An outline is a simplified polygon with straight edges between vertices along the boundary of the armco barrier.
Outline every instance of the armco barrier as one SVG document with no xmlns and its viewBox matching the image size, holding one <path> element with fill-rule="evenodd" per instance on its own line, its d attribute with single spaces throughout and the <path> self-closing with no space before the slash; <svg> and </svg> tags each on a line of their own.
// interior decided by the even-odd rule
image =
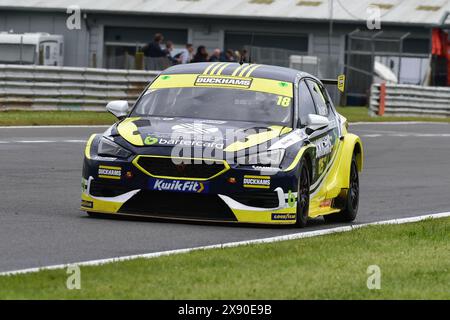
<svg viewBox="0 0 450 320">
<path fill-rule="evenodd" d="M 385 91 L 380 84 L 374 84 L 371 88 L 371 93 L 369 109 L 372 115 L 408 116 L 450 117 L 450 88 L 444 87 L 430 87 L 411 85 L 385 84 Z"/>
<path fill-rule="evenodd" d="M 42 110 L 105 110 L 105 105 L 112 100 L 127 100 L 132 105 L 145 87 L 159 72 L 153 71 L 123 70 L 62 67 L 30 66 L 12 65 L 0 65 L 0 110 L 15 109 Z"/>
</svg>

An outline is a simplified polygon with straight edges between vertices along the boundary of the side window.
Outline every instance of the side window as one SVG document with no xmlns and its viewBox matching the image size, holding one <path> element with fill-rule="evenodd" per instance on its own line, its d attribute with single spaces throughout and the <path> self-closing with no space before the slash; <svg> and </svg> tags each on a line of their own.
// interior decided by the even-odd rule
<svg viewBox="0 0 450 320">
<path fill-rule="evenodd" d="M 308 114 L 317 114 L 313 99 L 309 90 L 304 80 L 303 79 L 300 83 L 299 88 L 299 115 L 301 126 L 305 126 L 307 119 Z"/>
<path fill-rule="evenodd" d="M 45 47 L 45 59 L 48 60 L 50 59 L 50 47 L 51 46 L 47 45 Z"/>
<path fill-rule="evenodd" d="M 327 95 L 325 93 L 323 88 L 321 88 L 321 85 L 316 82 L 311 80 L 307 80 L 307 82 L 313 96 L 313 98 L 317 108 L 318 114 L 322 116 L 328 117 L 330 112 L 329 107 Z"/>
</svg>

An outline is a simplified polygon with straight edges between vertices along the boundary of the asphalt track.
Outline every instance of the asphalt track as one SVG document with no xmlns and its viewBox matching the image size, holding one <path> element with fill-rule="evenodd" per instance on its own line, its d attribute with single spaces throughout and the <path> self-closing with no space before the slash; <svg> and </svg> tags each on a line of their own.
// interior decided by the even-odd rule
<svg viewBox="0 0 450 320">
<path fill-rule="evenodd" d="M 50 265 L 201 246 L 297 233 L 298 229 L 288 227 L 264 227 L 181 223 L 102 220 L 89 218 L 79 211 L 80 177 L 84 141 L 92 132 L 103 132 L 105 128 L 94 127 L 84 128 L 63 127 L 44 128 L 0 128 L 0 272 L 5 271 Z M 449 211 L 450 207 L 450 124 L 353 124 L 350 130 L 361 136 L 365 145 L 365 169 L 361 177 L 361 190 L 360 209 L 356 224 Z M 339 226 L 326 224 L 319 218 L 312 221 L 306 231 Z"/>
</svg>

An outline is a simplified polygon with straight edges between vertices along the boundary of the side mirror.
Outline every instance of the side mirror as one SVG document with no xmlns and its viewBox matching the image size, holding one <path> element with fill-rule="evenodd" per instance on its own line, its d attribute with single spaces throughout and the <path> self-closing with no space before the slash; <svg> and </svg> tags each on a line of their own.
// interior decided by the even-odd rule
<svg viewBox="0 0 450 320">
<path fill-rule="evenodd" d="M 323 129 L 329 126 L 330 122 L 327 117 L 322 116 L 314 114 L 310 114 L 307 116 L 306 131 L 307 134 L 311 134 L 316 131 L 319 130 Z"/>
<path fill-rule="evenodd" d="M 106 107 L 107 111 L 111 113 L 115 116 L 120 120 L 124 118 L 128 113 L 129 106 L 127 101 L 122 100 L 118 100 L 116 101 L 112 101 L 108 103 Z"/>
</svg>

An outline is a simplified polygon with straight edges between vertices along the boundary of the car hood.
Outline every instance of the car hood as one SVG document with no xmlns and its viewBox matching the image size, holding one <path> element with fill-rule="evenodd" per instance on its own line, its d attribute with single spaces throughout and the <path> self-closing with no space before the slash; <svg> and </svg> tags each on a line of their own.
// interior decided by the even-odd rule
<svg viewBox="0 0 450 320">
<path fill-rule="evenodd" d="M 211 147 L 228 151 L 236 151 L 244 149 L 264 143 L 270 144 L 279 139 L 279 137 L 292 131 L 292 128 L 278 125 L 272 125 L 265 123 L 259 123 L 234 121 L 205 120 L 186 118 L 142 117 L 130 117 L 120 122 L 115 128 L 118 134 L 129 143 L 136 147 L 155 146 L 159 146 L 190 145 L 194 147 Z"/>
</svg>

